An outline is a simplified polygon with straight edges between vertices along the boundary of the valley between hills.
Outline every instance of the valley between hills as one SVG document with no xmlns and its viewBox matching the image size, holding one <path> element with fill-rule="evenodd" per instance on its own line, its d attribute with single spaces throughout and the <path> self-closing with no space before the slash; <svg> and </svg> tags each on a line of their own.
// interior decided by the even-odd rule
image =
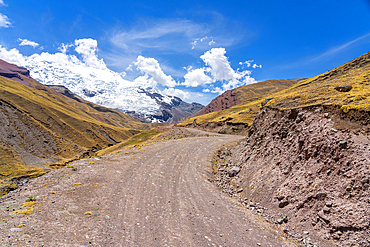
<svg viewBox="0 0 370 247">
<path fill-rule="evenodd" d="M 224 93 L 200 111 L 190 114 L 175 125 L 160 123 L 144 123 L 119 111 L 98 106 L 75 96 L 71 97 L 33 80 L 26 69 L 2 61 L 0 72 L 0 177 L 1 181 L 0 216 L 1 241 L 5 244 L 37 246 L 289 246 L 370 246 L 370 52 L 337 68 L 311 78 L 286 80 L 271 80 L 241 87 Z"/>
</svg>

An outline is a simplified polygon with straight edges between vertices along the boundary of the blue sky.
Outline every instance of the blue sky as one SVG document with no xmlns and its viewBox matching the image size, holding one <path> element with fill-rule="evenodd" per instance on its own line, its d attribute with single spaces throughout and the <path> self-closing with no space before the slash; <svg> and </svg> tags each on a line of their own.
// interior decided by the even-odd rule
<svg viewBox="0 0 370 247">
<path fill-rule="evenodd" d="M 175 94 L 188 101 L 194 101 L 206 104 L 224 90 L 246 84 L 269 79 L 282 79 L 310 77 L 338 66 L 370 51 L 370 2 L 366 0 L 338 1 L 289 1 L 263 0 L 257 1 L 84 1 L 0 0 L 0 46 L 5 52 L 15 48 L 23 56 L 45 53 L 55 54 L 62 51 L 61 47 L 65 46 L 64 52 L 72 54 L 86 63 L 92 59 L 103 60 L 107 68 L 124 75 L 125 79 L 133 81 L 143 75 L 148 75 L 146 79 L 155 78 L 158 89 L 169 94 Z M 77 46 L 78 40 L 83 40 L 83 45 Z M 15 63 L 16 57 L 7 59 Z M 2 55 L 5 61 L 8 55 Z"/>
</svg>

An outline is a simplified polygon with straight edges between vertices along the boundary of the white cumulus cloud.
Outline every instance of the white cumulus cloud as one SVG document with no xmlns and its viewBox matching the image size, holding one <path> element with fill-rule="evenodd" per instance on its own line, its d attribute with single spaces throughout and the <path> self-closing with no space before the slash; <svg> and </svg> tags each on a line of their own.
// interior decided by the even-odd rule
<svg viewBox="0 0 370 247">
<path fill-rule="evenodd" d="M 75 51 L 80 54 L 81 54 L 82 57 L 84 62 L 89 66 L 97 68 L 102 69 L 106 68 L 106 66 L 103 60 L 104 59 L 98 59 L 96 52 L 97 52 L 97 41 L 93 39 L 89 38 L 87 39 L 81 39 L 75 40 L 75 47 L 76 45 Z"/>
<path fill-rule="evenodd" d="M 11 24 L 11 23 L 6 15 L 5 15 L 1 13 L 0 14 L 0 29 L 1 27 L 8 28 Z"/>
<path fill-rule="evenodd" d="M 188 87 L 197 87 L 200 85 L 210 84 L 213 82 L 212 78 L 205 74 L 205 73 L 210 71 L 210 68 L 197 68 L 199 69 L 189 70 L 188 69 L 188 73 L 184 76 L 185 82 L 181 85 L 184 85 Z"/>
<path fill-rule="evenodd" d="M 72 45 L 74 44 L 66 44 L 62 43 L 58 48 L 58 50 L 64 54 L 65 54 L 67 53 L 69 48 L 74 46 Z"/>
<path fill-rule="evenodd" d="M 18 65 L 22 64 L 22 66 L 25 62 L 25 57 L 15 48 L 9 50 L 4 47 L 3 48 L 0 44 L 0 59 L 4 60 L 10 63 L 13 63 Z"/>
<path fill-rule="evenodd" d="M 190 93 L 188 92 L 183 91 L 183 90 L 172 88 L 167 88 L 162 91 L 162 94 L 171 96 L 175 96 L 181 98 L 183 100 L 189 99 L 190 97 Z"/>
<path fill-rule="evenodd" d="M 225 55 L 226 51 L 225 48 L 214 48 L 206 52 L 201 56 L 200 57 L 204 62 L 206 65 L 211 67 L 211 74 L 215 82 L 216 81 L 230 80 L 232 79 L 237 75 L 231 67 L 227 57 Z"/>
<path fill-rule="evenodd" d="M 202 68 L 192 69 L 192 67 L 186 68 L 188 72 L 184 77 L 186 81 L 181 84 L 190 87 L 197 87 L 203 85 L 210 84 L 209 88 L 203 90 L 203 92 L 221 93 L 225 91 L 241 86 L 248 84 L 255 83 L 256 81 L 254 78 L 250 77 L 251 71 L 245 70 L 234 70 L 231 66 L 227 56 L 225 56 L 226 52 L 225 48 L 213 48 L 199 57 L 202 59 L 206 66 Z M 254 68 L 262 66 L 260 65 L 252 64 L 253 60 L 249 60 L 244 62 L 240 62 L 239 65 L 248 67 L 252 66 Z M 221 82 L 221 86 L 216 86 L 216 82 Z"/>
<path fill-rule="evenodd" d="M 18 41 L 22 43 L 18 44 L 21 46 L 33 46 L 31 47 L 36 48 L 38 45 L 39 47 L 39 44 L 33 41 L 31 41 L 27 39 L 23 39 L 19 38 Z"/>
<path fill-rule="evenodd" d="M 175 87 L 177 84 L 175 80 L 170 76 L 165 74 L 161 68 L 158 61 L 156 59 L 152 58 L 146 58 L 142 56 L 138 56 L 136 62 L 134 62 L 134 64 L 137 68 L 140 71 L 146 75 L 151 76 L 151 80 L 164 86 L 171 87 Z"/>
</svg>

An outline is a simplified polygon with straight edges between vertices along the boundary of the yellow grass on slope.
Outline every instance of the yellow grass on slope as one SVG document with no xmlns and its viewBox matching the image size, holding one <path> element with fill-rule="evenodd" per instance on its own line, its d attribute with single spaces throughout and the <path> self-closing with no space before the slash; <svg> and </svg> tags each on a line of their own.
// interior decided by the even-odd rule
<svg viewBox="0 0 370 247">
<path fill-rule="evenodd" d="M 17 177 L 28 176 L 35 176 L 46 172 L 45 168 L 49 166 L 49 168 L 56 164 L 63 164 L 68 161 L 90 154 L 91 151 L 95 151 L 123 141 L 140 132 L 151 127 L 153 125 L 143 123 L 123 113 L 85 102 L 79 102 L 69 98 L 29 78 L 23 78 L 30 86 L 0 76 L 0 121 L 2 125 L 0 129 L 0 180 Z"/>
<path fill-rule="evenodd" d="M 228 109 L 199 116 L 187 119 L 177 125 L 182 126 L 191 125 L 195 120 L 198 125 L 209 122 L 218 122 L 243 123 L 251 125 L 261 106 L 271 106 L 282 109 L 292 108 L 296 108 L 314 105 L 322 105 L 335 106 L 341 108 L 344 113 L 354 110 L 362 110 L 369 111 L 370 107 L 370 53 L 367 53 L 362 56 L 351 61 L 339 67 L 327 72 L 308 79 L 302 80 L 290 87 L 283 89 L 278 92 L 262 94 L 260 97 L 253 98 L 247 103 L 237 105 Z M 340 92 L 334 88 L 341 86 L 349 86 L 353 88 L 348 92 Z"/>
<path fill-rule="evenodd" d="M 245 86 L 240 87 L 233 90 L 236 95 L 236 99 L 237 105 L 231 107 L 227 109 L 206 114 L 204 114 L 205 110 L 208 106 L 196 114 L 197 116 L 187 119 L 179 124 L 177 126 L 184 126 L 192 124 L 195 119 L 197 124 L 201 124 L 209 122 L 227 122 L 236 124 L 241 123 L 250 125 L 252 123 L 255 116 L 258 112 L 260 108 L 261 103 L 265 101 L 266 98 L 270 96 L 274 93 L 282 90 L 301 80 L 302 79 L 291 79 L 289 80 L 269 80 L 252 84 Z M 209 104 L 209 108 L 211 108 L 215 105 L 219 104 L 214 100 Z"/>
<path fill-rule="evenodd" d="M 370 111 L 370 53 L 367 54 L 355 59 L 350 62 L 330 71 L 300 82 L 290 88 L 282 90 L 281 92 L 274 94 L 273 99 L 266 104 L 283 109 L 301 107 L 313 105 L 324 105 L 335 106 L 341 108 L 343 112 L 347 113 L 352 109 Z M 352 89 L 347 92 L 341 92 L 339 87 L 351 87 Z"/>
</svg>

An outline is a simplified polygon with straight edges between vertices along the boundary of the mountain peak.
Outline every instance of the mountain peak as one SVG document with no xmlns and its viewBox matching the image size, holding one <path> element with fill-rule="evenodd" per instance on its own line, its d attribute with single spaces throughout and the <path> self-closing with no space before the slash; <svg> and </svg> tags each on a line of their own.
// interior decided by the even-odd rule
<svg viewBox="0 0 370 247">
<path fill-rule="evenodd" d="M 162 95 L 158 89 L 154 88 L 150 88 L 137 81 L 129 81 L 123 78 L 121 74 L 111 70 L 106 67 L 102 68 L 93 68 L 81 63 L 77 63 L 72 66 L 71 64 L 62 64 L 57 62 L 29 60 L 26 65 L 27 69 L 18 67 L 19 72 L 29 69 L 31 76 L 40 82 L 45 85 L 64 86 L 74 94 L 82 98 L 95 104 L 125 112 L 143 121 L 150 122 L 157 122 L 176 123 L 204 107 L 200 105 L 196 107 L 189 107 L 190 104 L 184 102 L 178 97 Z M 170 111 L 175 106 L 176 110 Z M 180 109 L 183 107 L 187 108 L 184 110 Z M 19 76 L 19 80 L 23 79 Z"/>
</svg>

